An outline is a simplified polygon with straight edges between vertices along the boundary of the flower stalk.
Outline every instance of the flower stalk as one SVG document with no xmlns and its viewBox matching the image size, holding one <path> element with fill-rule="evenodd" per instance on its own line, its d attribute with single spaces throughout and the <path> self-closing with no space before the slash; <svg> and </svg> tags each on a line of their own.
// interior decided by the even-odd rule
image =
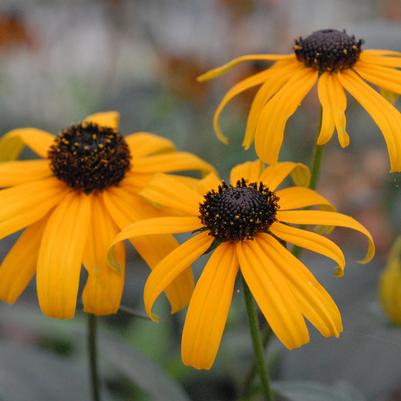
<svg viewBox="0 0 401 401">
<path fill-rule="evenodd" d="M 97 319 L 95 315 L 91 314 L 87 314 L 87 324 L 88 332 L 87 330 L 88 352 L 89 369 L 91 386 L 92 401 L 100 401 L 100 385 L 98 371 L 98 365 L 97 342 Z"/>
</svg>

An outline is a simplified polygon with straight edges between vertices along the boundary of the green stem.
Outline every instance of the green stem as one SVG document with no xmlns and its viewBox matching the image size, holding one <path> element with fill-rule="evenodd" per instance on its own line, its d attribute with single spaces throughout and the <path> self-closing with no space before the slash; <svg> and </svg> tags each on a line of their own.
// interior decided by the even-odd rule
<svg viewBox="0 0 401 401">
<path fill-rule="evenodd" d="M 251 293 L 243 277 L 243 286 L 244 296 L 248 317 L 250 330 L 256 362 L 256 366 L 258 370 L 259 374 L 265 401 L 274 401 L 274 396 L 271 388 L 264 350 L 258 319 L 256 306 Z"/>
<path fill-rule="evenodd" d="M 100 390 L 98 370 L 97 359 L 97 323 L 96 316 L 91 314 L 87 314 L 87 326 L 88 330 L 87 334 L 88 346 L 88 354 L 90 375 L 91 387 L 92 401 L 100 401 Z"/>
<path fill-rule="evenodd" d="M 320 172 L 321 163 L 324 149 L 324 145 L 317 145 L 317 144 L 314 146 L 312 163 L 311 170 L 311 178 L 309 186 L 309 188 L 316 190 L 317 185 Z"/>
</svg>

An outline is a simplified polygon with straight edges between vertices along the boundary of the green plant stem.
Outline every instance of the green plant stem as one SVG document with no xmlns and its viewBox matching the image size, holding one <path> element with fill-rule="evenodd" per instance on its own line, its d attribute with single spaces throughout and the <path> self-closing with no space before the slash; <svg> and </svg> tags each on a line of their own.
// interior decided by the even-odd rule
<svg viewBox="0 0 401 401">
<path fill-rule="evenodd" d="M 92 401 L 100 401 L 100 391 L 98 371 L 97 356 L 97 323 L 96 316 L 91 314 L 87 314 L 87 324 L 88 332 L 87 330 L 88 350 L 88 355 L 91 387 Z"/>
<path fill-rule="evenodd" d="M 248 316 L 250 331 L 251 334 L 257 369 L 259 373 L 261 383 L 265 401 L 274 401 L 274 396 L 270 385 L 270 381 L 264 352 L 264 348 L 260 331 L 256 306 L 251 293 L 243 277 L 243 285 L 244 297 Z"/>
</svg>

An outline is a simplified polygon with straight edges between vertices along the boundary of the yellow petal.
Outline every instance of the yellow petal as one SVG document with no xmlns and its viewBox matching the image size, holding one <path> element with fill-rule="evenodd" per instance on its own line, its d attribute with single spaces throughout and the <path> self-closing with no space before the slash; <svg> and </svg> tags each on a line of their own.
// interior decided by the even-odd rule
<svg viewBox="0 0 401 401">
<path fill-rule="evenodd" d="M 309 168 L 305 165 L 301 163 L 286 162 L 282 162 L 274 165 L 268 166 L 262 173 L 260 179 L 264 184 L 268 186 L 271 191 L 275 191 L 280 184 L 291 174 L 292 177 L 295 184 L 301 186 L 308 186 L 310 181 L 310 172 Z"/>
<path fill-rule="evenodd" d="M 277 267 L 277 273 L 282 275 L 282 277 L 289 286 L 296 299 L 298 306 L 301 310 L 303 315 L 316 327 L 323 336 L 339 336 L 343 329 L 341 315 L 334 301 L 302 262 L 295 257 L 273 237 L 267 234 L 262 234 L 257 237 L 255 242 L 269 258 L 273 264 Z"/>
<path fill-rule="evenodd" d="M 332 259 L 337 264 L 336 269 L 337 269 L 336 273 L 339 277 L 343 275 L 345 264 L 345 259 L 342 250 L 332 241 L 321 235 L 305 230 L 293 227 L 276 222 L 270 227 L 270 231 L 276 236 L 284 241 L 320 254 Z"/>
<path fill-rule="evenodd" d="M 401 116 L 397 109 L 361 79 L 355 72 L 349 70 L 338 75 L 341 83 L 344 87 L 361 105 L 370 115 L 380 129 L 385 139 L 387 146 L 390 160 L 391 172 L 401 171 Z"/>
<path fill-rule="evenodd" d="M 318 83 L 318 95 L 322 108 L 322 119 L 320 131 L 317 140 L 317 145 L 323 145 L 327 143 L 331 139 L 334 132 L 335 124 L 332 115 L 332 105 L 329 96 L 329 89 L 327 84 L 328 78 L 330 74 L 326 72 L 319 77 Z"/>
<path fill-rule="evenodd" d="M 28 226 L 44 217 L 65 195 L 66 191 L 65 185 L 54 178 L 49 178 L 38 181 L 19 185 L 11 188 L 0 190 L 0 238 L 3 238 Z"/>
<path fill-rule="evenodd" d="M 288 61 L 283 61 L 275 63 L 269 70 L 269 75 L 264 83 L 259 89 L 252 103 L 248 116 L 245 136 L 242 144 L 245 149 L 249 149 L 253 141 L 256 127 L 263 107 L 284 85 L 292 77 L 294 73 L 302 69 L 304 67 L 296 60 L 292 60 Z"/>
<path fill-rule="evenodd" d="M 213 79 L 225 73 L 237 65 L 243 62 L 250 61 L 271 61 L 286 60 L 295 59 L 295 56 L 293 54 L 283 55 L 256 54 L 255 54 L 253 55 L 249 55 L 241 56 L 232 60 L 224 65 L 211 70 L 199 76 L 197 79 L 198 82 L 203 82 L 208 80 Z"/>
<path fill-rule="evenodd" d="M 287 283 L 267 254 L 262 251 L 257 245 L 257 240 L 251 241 L 238 242 L 236 245 L 237 253 L 241 272 L 260 309 L 265 317 L 271 328 L 278 338 L 287 348 L 291 349 L 299 347 L 309 342 L 309 333 L 297 301 Z"/>
<path fill-rule="evenodd" d="M 170 140 L 154 134 L 146 132 L 137 132 L 132 134 L 125 137 L 130 149 L 133 159 L 133 163 L 135 163 L 136 159 L 150 155 L 160 153 L 174 151 L 175 147 L 174 143 Z"/>
<path fill-rule="evenodd" d="M 230 179 L 231 185 L 235 186 L 238 180 L 244 179 L 251 183 L 260 181 L 260 177 L 261 171 L 263 167 L 263 162 L 259 160 L 254 160 L 256 161 L 251 161 L 239 164 L 232 168 L 230 175 Z"/>
<path fill-rule="evenodd" d="M 153 320 L 157 321 L 159 319 L 152 312 L 152 308 L 154 303 L 160 294 L 173 282 L 176 277 L 190 267 L 200 256 L 206 252 L 213 242 L 213 238 L 206 232 L 202 232 L 188 240 L 178 247 L 168 255 L 153 269 L 146 282 L 144 292 L 144 300 L 146 312 Z"/>
<path fill-rule="evenodd" d="M 43 158 L 47 158 L 49 147 L 54 143 L 55 137 L 51 134 L 43 130 L 38 129 L 34 128 L 19 128 L 10 131 L 2 137 L 1 146 L 10 147 L 18 150 L 17 155 L 22 149 L 21 144 L 18 144 L 18 140 L 23 142 L 21 143 L 29 148 L 35 153 Z"/>
<path fill-rule="evenodd" d="M 214 363 L 221 340 L 229 311 L 238 269 L 238 263 L 234 245 L 229 243 L 223 243 L 213 252 L 200 277 L 196 285 L 187 313 L 184 326 L 181 347 L 183 364 L 199 369 L 210 369 Z"/>
<path fill-rule="evenodd" d="M 38 253 L 43 231 L 47 221 L 47 216 L 45 218 L 29 226 L 21 235 L 5 257 L 0 268 L 0 299 L 8 303 L 14 303 L 25 289 L 33 277 L 36 271 Z"/>
<path fill-rule="evenodd" d="M 3 187 L 13 186 L 39 180 L 50 176 L 52 173 L 49 167 L 49 162 L 46 160 L 31 160 L 27 161 L 9 161 L 0 163 L 0 186 Z"/>
<path fill-rule="evenodd" d="M 103 197 L 106 207 L 116 224 L 122 229 L 131 224 L 139 220 L 145 219 L 157 215 L 157 211 L 136 195 L 128 194 L 121 187 L 103 192 Z M 167 255 L 175 249 L 178 245 L 177 241 L 170 235 L 153 235 L 151 236 L 143 236 L 129 239 L 131 243 L 147 264 L 152 269 Z M 168 286 L 165 292 L 170 303 L 172 313 L 181 309 L 187 305 L 191 296 L 194 286 L 194 279 L 191 269 L 187 269 L 177 277 L 173 283 Z"/>
<path fill-rule="evenodd" d="M 137 173 L 161 173 L 166 172 L 191 171 L 195 171 L 199 170 L 203 173 L 208 173 L 214 171 L 214 168 L 208 163 L 196 156 L 188 152 L 173 152 L 141 158 L 133 162 L 132 172 Z"/>
<path fill-rule="evenodd" d="M 369 242 L 368 251 L 365 257 L 358 263 L 367 263 L 374 257 L 375 251 L 375 245 L 372 236 L 366 228 L 354 219 L 346 215 L 334 212 L 324 211 L 309 211 L 303 210 L 301 211 L 277 211 L 277 217 L 278 221 L 292 224 L 311 225 L 335 226 L 349 228 L 359 232 L 365 235 Z"/>
<path fill-rule="evenodd" d="M 334 206 L 325 198 L 319 194 L 315 191 L 311 189 L 303 187 L 290 187 L 277 191 L 276 194 L 279 198 L 279 202 L 280 210 L 285 210 L 302 208 L 312 206 L 320 206 L 326 210 L 335 210 Z"/>
<path fill-rule="evenodd" d="M 209 191 L 213 189 L 215 190 L 222 184 L 222 180 L 214 173 L 212 172 L 207 175 L 201 179 L 197 181 L 196 185 L 193 187 L 197 192 L 203 196 L 204 195 Z"/>
<path fill-rule="evenodd" d="M 392 57 L 375 55 L 367 54 L 363 51 L 360 56 L 360 60 L 373 65 L 377 65 L 391 67 L 397 67 L 397 68 L 401 67 L 401 58 L 399 57 Z"/>
<path fill-rule="evenodd" d="M 0 138 L 0 162 L 6 161 L 10 161 L 14 160 L 18 158 L 23 149 L 24 145 L 23 141 L 19 137 L 16 136 L 12 137 L 7 137 L 9 138 L 4 137 Z"/>
<path fill-rule="evenodd" d="M 115 254 L 115 258 L 120 268 L 118 272 L 110 266 L 107 260 L 107 252 L 110 244 L 119 231 L 117 226 L 112 219 L 107 210 L 102 200 L 101 196 L 93 196 L 92 212 L 87 241 L 84 253 L 83 260 L 85 266 L 88 272 L 88 277 L 82 295 L 83 303 L 85 312 L 97 315 L 109 315 L 117 312 L 119 308 L 124 286 L 125 264 L 125 249 L 122 243 L 116 245 L 114 250 Z"/>
<path fill-rule="evenodd" d="M 38 257 L 37 278 L 37 284 L 38 298 L 41 310 L 46 316 L 67 319 L 74 318 L 81 267 L 91 216 L 91 196 L 69 193 L 50 216 L 44 231 Z"/>
<path fill-rule="evenodd" d="M 318 73 L 308 68 L 296 72 L 293 76 L 265 106 L 261 112 L 256 129 L 255 136 L 255 149 L 258 157 L 266 163 L 273 164 L 277 162 L 283 140 L 285 127 L 288 119 L 296 110 L 317 81 Z"/>
<path fill-rule="evenodd" d="M 401 52 L 391 50 L 379 49 L 367 49 L 362 52 L 365 55 L 385 56 L 396 56 L 401 57 Z"/>
<path fill-rule="evenodd" d="M 119 125 L 120 115 L 118 112 L 114 111 L 108 111 L 106 112 L 101 112 L 89 115 L 83 121 L 83 122 L 96 124 L 100 126 L 107 127 L 111 128 L 118 132 L 119 128 Z"/>
<path fill-rule="evenodd" d="M 180 211 L 185 214 L 195 216 L 197 216 L 199 212 L 199 204 L 203 202 L 203 197 L 195 191 L 190 189 L 188 186 L 171 176 L 163 174 L 157 174 L 149 183 L 145 189 L 140 192 L 140 194 L 151 202 L 159 205 Z"/>
<path fill-rule="evenodd" d="M 213 126 L 218 139 L 223 143 L 228 144 L 229 141 L 222 131 L 219 124 L 219 120 L 221 113 L 225 107 L 234 97 L 243 92 L 255 86 L 259 85 L 264 82 L 269 75 L 269 70 L 265 70 L 241 81 L 232 87 L 225 95 L 217 107 L 213 117 Z"/>
</svg>

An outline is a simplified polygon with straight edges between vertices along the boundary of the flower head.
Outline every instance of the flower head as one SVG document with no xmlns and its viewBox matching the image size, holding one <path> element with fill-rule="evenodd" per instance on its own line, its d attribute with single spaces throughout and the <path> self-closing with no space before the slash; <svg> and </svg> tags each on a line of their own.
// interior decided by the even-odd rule
<svg viewBox="0 0 401 401">
<path fill-rule="evenodd" d="M 388 318 L 396 325 L 401 325 L 401 237 L 398 237 L 395 242 L 390 252 L 387 265 L 381 275 L 379 285 L 379 298 L 383 309 Z"/>
<path fill-rule="evenodd" d="M 200 170 L 205 173 L 214 170 L 209 164 L 189 153 L 176 152 L 172 141 L 146 132 L 138 132 L 124 137 L 118 130 L 119 115 L 115 111 L 91 115 L 79 124 L 68 127 L 56 136 L 41 130 L 30 128 L 16 129 L 5 135 L 0 143 L 0 153 L 9 149 L 16 156 L 25 144 L 40 156 L 42 160 L 0 162 L 0 237 L 3 238 L 20 230 L 25 229 L 0 265 L 0 299 L 10 303 L 14 303 L 36 273 L 38 299 L 42 311 L 48 316 L 62 318 L 72 318 L 75 312 L 81 267 L 85 266 L 88 276 L 83 293 L 84 311 L 100 315 L 115 313 L 119 307 L 124 285 L 125 252 L 121 244 L 115 249 L 120 270 L 112 269 L 106 257 L 109 244 L 121 228 L 142 218 L 160 216 L 160 212 L 143 200 L 138 193 L 155 173 L 189 170 Z M 152 238 L 133 239 L 132 244 L 152 268 L 178 245 L 172 236 L 162 235 L 157 237 L 160 245 L 158 252 L 154 252 Z M 165 290 L 174 311 L 186 306 L 193 289 L 193 278 L 191 272 L 187 270 Z"/>
<path fill-rule="evenodd" d="M 342 330 L 341 316 L 334 301 L 302 262 L 289 252 L 283 242 L 293 244 L 323 255 L 335 261 L 339 275 L 343 272 L 345 264 L 343 252 L 334 242 L 314 232 L 295 227 L 297 225 L 315 225 L 347 227 L 362 233 L 369 239 L 369 251 L 363 262 L 367 262 L 373 257 L 374 249 L 372 238 L 366 228 L 350 217 L 337 213 L 329 202 L 315 191 L 299 185 L 277 190 L 279 186 L 289 174 L 293 174 L 297 182 L 306 184 L 308 169 L 300 164 L 285 162 L 264 168 L 259 160 L 238 165 L 231 171 L 230 184 L 225 183 L 212 173 L 191 187 L 173 177 L 162 174 L 156 175 L 141 193 L 146 198 L 160 205 L 181 212 L 180 216 L 147 219 L 126 227 L 113 242 L 114 246 L 125 239 L 157 234 L 193 233 L 191 237 L 167 256 L 154 268 L 145 285 L 144 297 L 146 311 L 154 319 L 152 312 L 153 304 L 166 286 L 202 255 L 210 251 L 211 255 L 197 283 L 187 312 L 182 341 L 182 357 L 185 364 L 202 369 L 209 369 L 214 362 L 220 343 L 229 310 L 236 277 L 240 271 L 272 329 L 284 345 L 290 349 L 298 347 L 310 341 L 305 317 L 325 336 L 338 336 Z M 320 210 L 301 210 L 319 205 Z"/>
<path fill-rule="evenodd" d="M 321 129 L 317 139 L 318 145 L 324 145 L 330 140 L 336 130 L 341 148 L 349 145 L 349 136 L 346 129 L 346 116 L 347 100 L 345 91 L 350 93 L 370 115 L 384 136 L 388 151 L 391 171 L 401 171 L 401 115 L 393 105 L 368 84 L 370 83 L 385 91 L 401 94 L 401 71 L 396 69 L 401 66 L 401 53 L 387 50 L 362 50 L 363 40 L 350 36 L 344 31 L 325 29 L 313 33 L 305 38 L 300 37 L 294 41 L 293 54 L 283 55 L 251 55 L 239 57 L 224 65 L 200 76 L 198 80 L 203 81 L 217 77 L 241 62 L 256 60 L 276 62 L 272 66 L 238 83 L 228 91 L 217 108 L 214 117 L 214 128 L 220 140 L 227 143 L 227 139 L 222 132 L 219 125 L 219 117 L 225 106 L 238 94 L 253 87 L 260 86 L 250 109 L 243 145 L 245 149 L 249 149 L 254 140 L 257 154 L 264 161 L 272 164 L 278 160 L 284 137 L 285 128 L 287 121 L 295 111 L 317 82 L 318 95 L 322 108 L 322 120 Z"/>
</svg>

